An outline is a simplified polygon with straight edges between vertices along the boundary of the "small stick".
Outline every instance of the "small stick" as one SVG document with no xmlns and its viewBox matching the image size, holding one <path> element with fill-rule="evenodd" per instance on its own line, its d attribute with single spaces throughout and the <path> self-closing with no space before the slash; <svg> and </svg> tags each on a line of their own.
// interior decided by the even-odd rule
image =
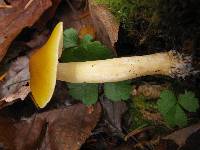
<svg viewBox="0 0 200 150">
<path fill-rule="evenodd" d="M 34 0 L 29 0 L 29 2 L 25 5 L 24 9 L 27 9 Z"/>
</svg>

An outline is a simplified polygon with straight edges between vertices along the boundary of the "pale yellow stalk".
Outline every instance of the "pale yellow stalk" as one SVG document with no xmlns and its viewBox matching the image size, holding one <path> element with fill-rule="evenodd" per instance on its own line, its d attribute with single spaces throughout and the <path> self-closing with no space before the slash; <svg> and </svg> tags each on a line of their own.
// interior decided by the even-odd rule
<svg viewBox="0 0 200 150">
<path fill-rule="evenodd" d="M 114 82 L 126 80 L 138 77 L 149 75 L 163 75 L 172 76 L 176 73 L 177 67 L 183 69 L 184 65 L 183 65 L 182 57 L 179 57 L 179 55 L 171 51 L 168 52 L 158 53 L 150 55 L 116 58 L 104 60 L 91 61 L 81 62 L 59 63 L 57 73 L 57 80 L 59 80 L 74 83 L 97 83 Z"/>
</svg>

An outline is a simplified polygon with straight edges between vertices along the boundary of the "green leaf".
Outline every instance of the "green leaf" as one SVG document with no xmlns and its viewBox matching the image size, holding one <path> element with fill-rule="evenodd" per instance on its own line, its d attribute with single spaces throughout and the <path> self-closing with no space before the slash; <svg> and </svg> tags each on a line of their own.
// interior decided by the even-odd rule
<svg viewBox="0 0 200 150">
<path fill-rule="evenodd" d="M 84 57 L 86 57 L 90 60 L 95 60 L 102 59 L 100 60 L 111 58 L 113 57 L 112 51 L 103 45 L 98 41 L 93 41 L 95 42 L 90 42 L 86 44 L 84 48 L 85 50 L 85 54 L 88 54 Z"/>
<path fill-rule="evenodd" d="M 181 107 L 180 107 L 178 103 L 176 106 L 176 109 L 174 110 L 176 110 L 174 115 L 175 119 L 176 126 L 177 124 L 179 127 L 183 127 L 187 125 L 187 117 L 185 113 Z"/>
<path fill-rule="evenodd" d="M 60 62 L 66 62 L 64 63 L 69 62 L 75 62 L 86 61 L 87 59 L 85 55 L 85 52 L 83 51 L 78 47 L 73 47 L 75 48 L 70 48 L 63 51 L 62 54 L 61 59 L 60 57 Z"/>
<path fill-rule="evenodd" d="M 92 42 L 93 38 L 91 35 L 85 35 L 81 41 L 80 42 L 80 47 L 84 47 L 86 50 L 86 47 L 85 47 L 87 44 Z"/>
<path fill-rule="evenodd" d="M 177 102 L 176 98 L 172 91 L 166 90 L 165 90 L 161 92 L 160 97 L 160 98 L 157 103 L 158 104 L 158 108 L 162 115 L 164 115 L 170 111 L 170 110 Z"/>
<path fill-rule="evenodd" d="M 94 60 L 103 59 L 112 58 L 113 56 L 112 51 L 107 48 L 108 47 L 103 46 L 100 42 L 96 41 L 92 42 L 91 40 L 91 36 L 87 35 L 80 41 L 80 43 L 79 47 L 69 48 L 64 50 L 61 57 L 61 62 L 73 62 L 86 61 L 90 61 Z"/>
<path fill-rule="evenodd" d="M 63 62 L 73 62 L 86 61 L 99 60 L 111 58 L 113 57 L 113 54 L 111 50 L 110 50 L 99 42 L 97 41 L 93 41 L 93 37 L 89 35 L 85 35 L 79 42 L 77 31 L 71 28 L 72 29 L 65 30 L 64 33 L 64 47 L 65 49 L 62 54 L 60 61 Z M 93 104 L 97 101 L 98 95 L 98 84 L 68 84 L 69 90 L 70 95 L 74 98 L 83 101 L 83 103 L 89 105 L 89 104 Z M 128 99 L 130 95 L 131 90 L 131 86 L 128 84 L 116 83 L 114 83 L 109 86 L 115 87 L 115 91 L 119 91 L 117 97 L 112 98 L 112 95 L 110 96 L 112 100 L 118 100 L 116 99 L 123 100 Z M 109 98 L 109 93 L 108 96 Z"/>
<path fill-rule="evenodd" d="M 71 28 L 67 29 L 66 29 L 63 34 L 63 45 L 65 49 L 74 47 L 78 46 L 78 33 L 75 29 Z"/>
<path fill-rule="evenodd" d="M 98 99 L 98 84 L 88 84 L 84 83 L 80 84 L 76 84 L 72 83 L 74 84 L 68 84 L 69 92 L 70 95 L 74 98 L 78 100 L 80 100 L 86 105 L 88 105 L 95 104 Z"/>
<path fill-rule="evenodd" d="M 172 107 L 171 108 L 167 113 L 163 115 L 164 118 L 167 123 L 168 124 L 172 127 L 175 127 L 177 124 L 179 127 L 183 127 L 187 125 L 187 117 L 185 113 L 179 105 L 178 103 Z"/>
<path fill-rule="evenodd" d="M 173 127 L 177 125 L 180 127 L 187 125 L 187 117 L 183 109 L 181 108 L 179 103 L 178 103 L 176 98 L 172 91 L 166 90 L 162 92 L 161 91 L 160 98 L 157 103 L 158 104 L 158 108 L 161 113 L 163 116 L 165 120 L 169 125 Z"/>
<path fill-rule="evenodd" d="M 176 105 L 173 106 L 169 109 L 167 113 L 163 114 L 162 114 L 164 118 L 164 119 L 167 123 L 169 126 L 174 127 L 175 127 L 176 123 L 174 116 L 174 115 L 176 111 Z"/>
<path fill-rule="evenodd" d="M 199 107 L 198 99 L 196 98 L 193 92 L 188 92 L 186 90 L 184 94 L 180 94 L 178 100 L 179 104 L 186 110 L 190 112 L 196 112 Z"/>
<path fill-rule="evenodd" d="M 105 83 L 104 86 L 104 93 L 107 98 L 113 101 L 115 101 L 126 100 L 130 98 L 130 96 L 132 89 L 132 85 L 131 87 L 130 81 L 121 81 L 123 82 L 109 83 Z"/>
</svg>

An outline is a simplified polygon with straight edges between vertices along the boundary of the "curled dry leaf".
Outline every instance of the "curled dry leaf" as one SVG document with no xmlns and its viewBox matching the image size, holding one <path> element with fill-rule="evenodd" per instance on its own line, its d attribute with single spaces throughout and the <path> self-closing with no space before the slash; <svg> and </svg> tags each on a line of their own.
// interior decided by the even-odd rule
<svg viewBox="0 0 200 150">
<path fill-rule="evenodd" d="M 12 6 L 11 5 L 7 5 L 4 0 L 0 0 L 0 9 L 12 8 Z"/>
<path fill-rule="evenodd" d="M 27 56 L 21 56 L 23 57 L 18 57 L 17 60 L 12 63 L 4 78 L 4 82 L 3 80 L 0 84 L 0 108 L 1 108 L 14 100 L 21 98 L 23 101 L 30 91 L 29 86 L 26 86 L 27 83 L 29 79 L 29 71 L 28 67 L 29 59 Z"/>
<path fill-rule="evenodd" d="M 57 149 L 62 150 L 75 150 L 79 149 L 84 142 L 90 135 L 92 131 L 96 125 L 100 117 L 101 112 L 101 108 L 99 104 L 94 105 L 94 111 L 91 113 L 88 112 L 87 107 L 82 104 L 77 104 L 72 106 L 59 108 L 59 109 L 50 110 L 42 113 L 36 114 L 29 118 L 24 118 L 18 121 L 13 121 L 13 118 L 3 117 L 2 118 L 0 114 L 0 143 L 2 143 L 4 149 L 28 150 L 26 149 L 33 150 L 37 149 L 44 150 L 53 150 Z"/>
<path fill-rule="evenodd" d="M 118 35 L 119 25 L 116 20 L 114 16 L 111 13 L 105 6 L 99 5 L 94 2 L 94 0 L 90 0 L 89 3 L 90 12 L 93 22 L 94 25 L 96 30 L 98 39 L 104 44 L 109 47 L 109 48 L 114 50 L 114 45 L 116 41 L 117 43 L 118 37 Z"/>
<path fill-rule="evenodd" d="M 200 123 L 197 123 L 197 124 L 181 129 L 176 131 L 171 134 L 166 136 L 167 137 L 162 138 L 165 140 L 171 140 L 175 142 L 179 147 L 182 147 L 185 143 L 189 136 L 198 131 L 199 129 L 200 131 Z"/>
<path fill-rule="evenodd" d="M 9 105 L 11 105 L 14 101 L 19 99 L 24 100 L 30 92 L 30 87 L 28 86 L 22 86 L 18 91 L 14 93 L 4 97 L 1 99 L 0 100 L 0 109 L 1 109 L 6 106 Z"/>
<path fill-rule="evenodd" d="M 106 98 L 104 96 L 101 100 L 101 103 L 104 110 L 106 114 L 106 118 L 109 122 L 113 129 L 114 130 L 118 132 L 120 131 L 121 133 L 122 129 L 122 117 L 123 115 L 127 110 L 128 109 L 125 102 L 121 101 L 117 102 L 112 102 Z"/>
<path fill-rule="evenodd" d="M 159 84 L 152 84 L 146 83 L 142 85 L 137 86 L 139 87 L 134 88 L 132 94 L 133 96 L 137 96 L 141 95 L 145 96 L 146 99 L 156 99 L 160 97 L 160 92 L 169 88 L 169 85 L 167 84 L 157 85 Z"/>
<path fill-rule="evenodd" d="M 5 77 L 5 81 L 1 82 L 0 85 L 0 97 L 8 96 L 9 95 L 14 93 L 21 87 L 27 83 L 29 79 L 29 67 L 28 69 L 29 58 L 26 56 L 22 56 L 24 57 L 18 57 L 11 65 Z M 24 81 L 26 82 L 21 82 Z"/>
<path fill-rule="evenodd" d="M 10 2 L 12 6 L 12 8 L 6 9 L 0 9 L 0 61 L 1 61 L 5 54 L 10 44 L 22 30 L 23 28 L 32 26 L 40 17 L 46 9 L 50 7 L 52 4 L 51 0 L 39 0 L 41 1 L 36 0 L 30 4 L 28 8 L 26 9 L 24 9 L 27 4 L 29 0 L 15 0 Z"/>
</svg>

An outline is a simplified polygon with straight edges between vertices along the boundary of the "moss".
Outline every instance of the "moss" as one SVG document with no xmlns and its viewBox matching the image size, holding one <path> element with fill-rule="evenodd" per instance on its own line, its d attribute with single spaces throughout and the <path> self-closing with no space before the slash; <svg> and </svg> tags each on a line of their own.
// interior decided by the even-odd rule
<svg viewBox="0 0 200 150">
<path fill-rule="evenodd" d="M 159 0 L 123 0 L 94 0 L 97 2 L 95 3 L 107 5 L 108 7 L 111 11 L 116 17 L 119 21 L 124 22 L 125 25 L 128 26 L 131 24 L 132 17 L 137 16 L 141 16 L 141 15 L 146 18 L 152 18 L 153 14 L 154 16 L 154 11 L 157 6 Z"/>
</svg>

